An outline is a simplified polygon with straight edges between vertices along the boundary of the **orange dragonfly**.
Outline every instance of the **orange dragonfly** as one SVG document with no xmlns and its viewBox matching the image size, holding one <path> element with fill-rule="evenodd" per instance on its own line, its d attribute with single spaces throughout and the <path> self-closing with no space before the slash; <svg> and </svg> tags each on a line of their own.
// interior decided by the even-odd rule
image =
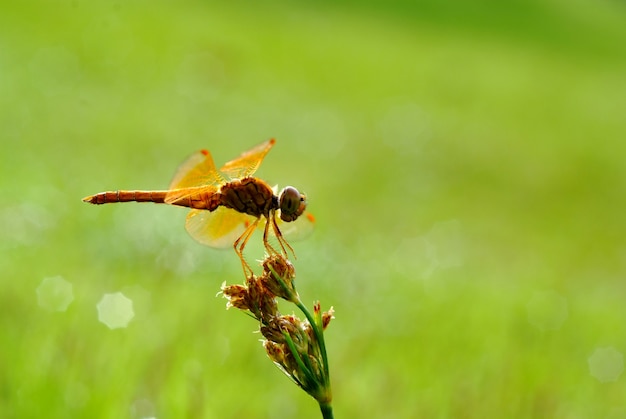
<svg viewBox="0 0 626 419">
<path fill-rule="evenodd" d="M 178 169 L 170 185 L 169 190 L 151 191 L 132 190 L 128 191 L 123 190 L 103 192 L 83 198 L 84 202 L 99 204 L 123 202 L 146 202 L 163 203 L 191 208 L 186 220 L 186 229 L 193 238 L 202 244 L 219 248 L 233 246 L 242 263 L 246 276 L 253 273 L 243 256 L 244 248 L 257 227 L 264 227 L 263 244 L 270 255 L 279 253 L 268 241 L 271 232 L 275 236 L 283 254 L 287 257 L 287 248 L 295 255 L 293 249 L 285 239 L 279 226 L 290 223 L 284 230 L 293 236 L 300 236 L 313 229 L 314 217 L 306 211 L 306 196 L 293 187 L 287 186 L 279 194 L 263 180 L 252 176 L 275 143 L 275 139 L 270 139 L 248 150 L 216 171 L 210 151 L 202 150 L 190 156 Z"/>
</svg>

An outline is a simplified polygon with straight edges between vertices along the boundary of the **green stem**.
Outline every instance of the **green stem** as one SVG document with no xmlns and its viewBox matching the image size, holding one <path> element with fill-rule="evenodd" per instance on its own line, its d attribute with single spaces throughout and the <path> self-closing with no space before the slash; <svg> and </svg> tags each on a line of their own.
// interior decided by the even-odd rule
<svg viewBox="0 0 626 419">
<path fill-rule="evenodd" d="M 323 416 L 323 419 L 333 419 L 333 414 L 332 407 L 330 403 L 321 403 L 320 401 L 319 405 Z"/>
</svg>

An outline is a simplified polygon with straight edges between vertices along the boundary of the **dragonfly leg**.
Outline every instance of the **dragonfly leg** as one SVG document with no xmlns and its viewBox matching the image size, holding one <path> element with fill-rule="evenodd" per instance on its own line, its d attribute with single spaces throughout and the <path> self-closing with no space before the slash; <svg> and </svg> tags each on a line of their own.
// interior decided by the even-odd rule
<svg viewBox="0 0 626 419">
<path fill-rule="evenodd" d="M 264 228 L 263 241 L 265 247 L 269 254 L 269 255 L 278 254 L 280 253 L 270 244 L 268 238 L 269 234 L 269 226 L 270 222 L 269 218 L 268 218 Z M 282 244 L 281 247 L 282 249 Z"/>
<path fill-rule="evenodd" d="M 293 249 L 285 239 L 282 234 L 276 222 L 275 213 L 271 213 L 271 218 L 272 228 L 279 244 L 285 257 L 288 257 L 287 249 L 289 249 L 295 258 L 297 258 Z M 266 225 L 266 231 L 267 229 L 267 223 Z"/>
<path fill-rule="evenodd" d="M 248 241 L 254 232 L 259 222 L 260 218 L 257 218 L 254 222 L 249 225 L 244 232 L 234 243 L 234 248 L 242 263 L 244 274 L 247 277 L 253 274 L 253 272 L 251 268 L 244 258 L 243 251 Z"/>
</svg>

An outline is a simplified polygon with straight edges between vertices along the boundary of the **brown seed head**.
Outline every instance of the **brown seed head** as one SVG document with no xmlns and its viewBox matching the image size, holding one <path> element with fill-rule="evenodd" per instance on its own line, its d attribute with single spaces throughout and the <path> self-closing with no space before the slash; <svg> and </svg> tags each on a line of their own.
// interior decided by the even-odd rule
<svg viewBox="0 0 626 419">
<path fill-rule="evenodd" d="M 278 318 L 279 326 L 281 330 L 287 332 L 291 338 L 298 352 L 302 354 L 307 354 L 310 341 L 309 337 L 304 328 L 303 323 L 296 316 L 290 315 L 292 316 L 282 316 Z"/>
<path fill-rule="evenodd" d="M 282 348 L 282 345 L 277 344 L 274 342 L 265 340 L 263 344 L 268 355 L 271 360 L 276 363 L 283 365 L 285 356 L 285 353 Z"/>
<path fill-rule="evenodd" d="M 285 333 L 289 336 L 300 353 L 306 353 L 309 341 L 308 336 L 302 327 L 302 323 L 296 316 L 280 316 L 269 319 L 267 323 L 260 328 L 261 332 L 265 338 L 273 342 L 285 345 L 286 341 L 284 334 Z"/>
<path fill-rule="evenodd" d="M 223 284 L 221 288 L 222 293 L 227 300 L 227 308 L 234 307 L 243 310 L 249 310 L 248 301 L 248 290 L 245 286 L 241 285 L 229 285 Z"/>
<path fill-rule="evenodd" d="M 331 320 L 335 318 L 334 315 L 334 308 L 332 307 L 327 311 L 323 313 L 322 314 L 322 324 L 324 331 L 329 324 Z"/>
<path fill-rule="evenodd" d="M 263 292 L 260 296 L 259 304 L 259 308 L 261 316 L 258 320 L 262 320 L 264 323 L 268 323 L 273 318 L 280 315 L 278 308 L 277 301 L 274 295 L 269 292 L 264 287 Z"/>
<path fill-rule="evenodd" d="M 295 270 L 293 266 L 283 255 L 279 254 L 273 254 L 265 259 L 263 262 L 264 273 L 271 273 L 272 268 L 282 279 L 292 280 L 295 276 Z"/>
<path fill-rule="evenodd" d="M 261 309 L 263 296 L 267 292 L 257 276 L 252 275 L 247 278 L 246 282 L 248 289 L 248 300 L 247 300 L 250 312 L 258 319 L 263 319 L 262 307 Z"/>
<path fill-rule="evenodd" d="M 301 374 L 298 374 L 298 371 L 300 371 L 300 367 L 297 362 L 294 356 L 288 349 L 285 353 L 284 361 L 283 363 L 285 370 L 300 382 L 302 382 Z"/>
<path fill-rule="evenodd" d="M 295 270 L 292 264 L 281 254 L 275 254 L 266 258 L 263 262 L 263 273 L 261 280 L 266 288 L 276 296 L 292 302 L 298 302 L 299 298 L 293 282 L 295 278 Z"/>
<path fill-rule="evenodd" d="M 283 344 L 286 342 L 283 334 L 281 330 L 279 329 L 274 321 L 270 321 L 268 324 L 260 326 L 260 330 L 261 334 L 269 341 L 278 344 Z"/>
</svg>

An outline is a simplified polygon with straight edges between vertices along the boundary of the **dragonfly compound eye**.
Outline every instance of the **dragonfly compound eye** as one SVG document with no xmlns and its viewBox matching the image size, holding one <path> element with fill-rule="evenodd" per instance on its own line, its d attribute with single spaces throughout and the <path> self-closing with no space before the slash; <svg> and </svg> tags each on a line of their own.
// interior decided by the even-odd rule
<svg viewBox="0 0 626 419">
<path fill-rule="evenodd" d="M 281 191 L 279 201 L 280 217 L 283 221 L 290 222 L 295 220 L 303 213 L 306 208 L 306 198 L 304 194 L 300 194 L 297 189 L 290 186 L 287 186 Z"/>
</svg>

